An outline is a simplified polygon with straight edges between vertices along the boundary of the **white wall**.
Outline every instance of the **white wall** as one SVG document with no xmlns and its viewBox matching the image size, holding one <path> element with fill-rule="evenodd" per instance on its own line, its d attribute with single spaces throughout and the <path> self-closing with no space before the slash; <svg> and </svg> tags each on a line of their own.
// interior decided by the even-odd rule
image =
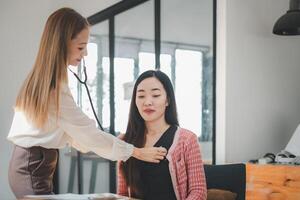
<svg viewBox="0 0 300 200">
<path fill-rule="evenodd" d="M 284 148 L 300 121 L 300 58 L 299 54 L 300 50 L 300 36 L 277 36 L 272 34 L 272 28 L 277 19 L 284 14 L 288 10 L 289 2 L 280 0 L 253 0 L 249 1 L 233 0 L 227 0 L 225 5 L 226 13 L 226 23 L 224 37 L 226 38 L 224 55 L 225 55 L 225 75 L 225 98 L 224 100 L 226 113 L 225 116 L 225 122 L 226 162 L 231 162 L 246 161 L 252 158 L 257 158 L 268 152 L 276 153 Z"/>
</svg>

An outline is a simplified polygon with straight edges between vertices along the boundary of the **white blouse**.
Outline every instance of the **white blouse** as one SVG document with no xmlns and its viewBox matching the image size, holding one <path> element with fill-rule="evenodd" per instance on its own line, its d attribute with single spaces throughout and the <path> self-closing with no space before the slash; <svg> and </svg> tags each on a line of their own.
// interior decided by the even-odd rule
<svg viewBox="0 0 300 200">
<path fill-rule="evenodd" d="M 82 152 L 92 151 L 102 157 L 112 160 L 126 160 L 133 154 L 133 145 L 126 143 L 110 134 L 102 131 L 97 128 L 94 120 L 89 119 L 76 104 L 67 85 L 63 85 L 61 91 L 59 113 L 58 118 L 56 118 L 55 109 L 53 101 L 50 102 L 48 120 L 43 129 L 36 128 L 29 120 L 27 120 L 23 112 L 15 111 L 13 120 L 10 131 L 7 138 L 16 145 L 27 148 L 34 146 L 41 146 L 45 148 L 62 148 L 66 146 L 72 146 Z"/>
</svg>

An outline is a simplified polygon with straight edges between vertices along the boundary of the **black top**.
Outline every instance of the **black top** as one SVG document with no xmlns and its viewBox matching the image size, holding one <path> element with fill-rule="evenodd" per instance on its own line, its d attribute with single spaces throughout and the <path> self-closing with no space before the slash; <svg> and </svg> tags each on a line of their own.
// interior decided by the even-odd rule
<svg viewBox="0 0 300 200">
<path fill-rule="evenodd" d="M 141 178 L 143 185 L 143 194 L 145 200 L 176 200 L 175 192 L 174 191 L 169 170 L 169 162 L 166 158 L 158 163 L 153 163 L 145 162 L 141 161 Z M 173 125 L 168 128 L 154 145 L 156 147 L 161 147 L 159 146 L 165 147 L 168 151 L 171 146 L 173 142 L 174 136 L 178 126 Z"/>
</svg>

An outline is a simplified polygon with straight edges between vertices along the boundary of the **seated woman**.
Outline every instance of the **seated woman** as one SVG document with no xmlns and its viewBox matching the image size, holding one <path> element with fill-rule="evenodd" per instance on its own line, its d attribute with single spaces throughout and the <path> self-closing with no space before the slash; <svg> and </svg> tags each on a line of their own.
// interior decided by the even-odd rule
<svg viewBox="0 0 300 200">
<path fill-rule="evenodd" d="M 158 163 L 154 164 L 141 161 L 134 158 L 130 158 L 125 162 L 119 162 L 118 181 L 118 194 L 135 198 L 157 200 L 185 200 L 189 199 L 202 200 L 206 199 L 207 194 L 205 177 L 198 140 L 196 135 L 190 131 L 179 127 L 177 116 L 175 97 L 171 82 L 167 75 L 160 71 L 149 70 L 141 74 L 138 78 L 134 86 L 130 109 L 129 118 L 126 133 L 122 137 L 126 142 L 134 144 L 137 147 L 165 147 L 168 151 L 166 158 Z"/>
</svg>

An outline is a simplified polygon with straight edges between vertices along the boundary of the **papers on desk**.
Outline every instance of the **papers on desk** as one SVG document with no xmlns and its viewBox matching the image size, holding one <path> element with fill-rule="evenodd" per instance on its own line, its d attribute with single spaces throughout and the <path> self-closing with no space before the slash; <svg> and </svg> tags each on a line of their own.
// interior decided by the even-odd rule
<svg viewBox="0 0 300 200">
<path fill-rule="evenodd" d="M 291 153 L 296 156 L 300 156 L 300 124 L 299 124 L 292 136 L 287 145 L 285 149 L 287 151 Z"/>
<path fill-rule="evenodd" d="M 49 195 L 29 195 L 25 196 L 24 200 L 130 200 L 130 199 L 132 200 L 132 198 L 125 197 L 114 194 L 109 193 L 93 194 L 76 194 L 69 193 L 65 194 Z"/>
</svg>

